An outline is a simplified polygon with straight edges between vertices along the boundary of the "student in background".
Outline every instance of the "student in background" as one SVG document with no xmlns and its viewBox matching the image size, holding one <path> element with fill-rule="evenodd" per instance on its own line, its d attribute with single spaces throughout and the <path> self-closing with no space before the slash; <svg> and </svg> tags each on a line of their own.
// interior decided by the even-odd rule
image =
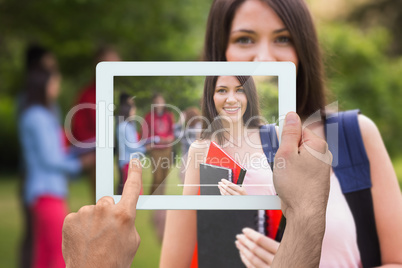
<svg viewBox="0 0 402 268">
<path fill-rule="evenodd" d="M 26 174 L 24 163 L 20 163 L 20 169 L 21 185 L 20 196 L 23 210 L 24 224 L 24 229 L 21 244 L 19 262 L 19 267 L 23 268 L 27 268 L 31 267 L 32 257 L 32 239 L 33 241 L 32 232 L 32 221 L 31 212 L 24 200 L 24 193 Z M 40 68 L 52 71 L 58 71 L 58 66 L 57 59 L 51 51 L 40 45 L 36 44 L 32 44 L 27 47 L 25 58 L 25 80 L 31 72 Z M 26 88 L 23 88 L 17 98 L 17 105 L 16 103 L 18 117 L 20 117 L 27 92 Z M 52 110 L 57 118 L 60 116 L 59 107 L 53 105 Z"/>
<path fill-rule="evenodd" d="M 77 101 L 76 105 L 79 109 L 72 118 L 71 127 L 72 134 L 75 140 L 70 141 L 73 145 L 77 145 L 75 141 L 83 143 L 95 143 L 96 135 L 96 87 L 95 78 L 93 77 L 88 85 L 82 89 Z M 114 48 L 109 46 L 103 46 L 98 49 L 95 56 L 95 62 L 96 64 L 103 61 L 120 61 L 120 57 Z M 90 183 L 91 183 L 95 201 L 95 188 L 96 176 L 95 163 L 87 172 L 90 178 Z M 80 105 L 84 107 L 80 109 Z"/>
<path fill-rule="evenodd" d="M 155 142 L 147 145 L 146 147 L 148 152 L 150 153 L 152 165 L 152 173 L 153 179 L 150 194 L 164 194 L 165 188 L 162 182 L 167 178 L 169 170 L 172 164 L 172 143 L 174 140 L 174 121 L 173 114 L 166 109 L 165 100 L 162 94 L 157 93 L 152 96 L 152 109 L 145 117 L 145 122 L 143 126 L 143 136 L 146 138 L 152 138 L 159 135 L 159 142 Z"/>
<path fill-rule="evenodd" d="M 145 154 L 145 148 L 142 142 L 139 141 L 139 137 L 136 126 L 135 122 L 136 110 L 134 99 L 130 98 L 128 94 L 122 93 L 120 96 L 120 104 L 118 108 L 117 129 L 116 133 L 118 144 L 118 161 L 120 170 L 122 177 L 122 185 L 124 185 L 127 179 L 129 164 L 131 157 L 135 158 L 139 158 Z"/>
<path fill-rule="evenodd" d="M 65 217 L 68 213 L 66 199 L 68 192 L 67 175 L 78 175 L 82 169 L 93 165 L 95 160 L 92 154 L 83 155 L 80 159 L 67 156 L 64 141 L 64 134 L 58 118 L 52 110 L 60 91 L 60 75 L 56 72 L 39 68 L 30 72 L 27 77 L 26 94 L 19 123 L 19 131 L 26 174 L 26 181 L 24 191 L 24 199 L 31 212 L 33 223 L 33 267 L 65 267 L 61 250 L 62 225 Z"/>
<path fill-rule="evenodd" d="M 184 110 L 183 115 L 183 120 L 176 123 L 174 127 L 175 131 L 175 137 L 177 138 L 181 137 L 180 143 L 181 145 L 181 152 L 182 158 L 180 164 L 180 178 L 182 183 L 184 182 L 186 165 L 187 161 L 187 155 L 191 144 L 196 140 L 200 138 L 202 127 L 201 114 L 200 110 L 196 107 L 189 107 Z"/>
<path fill-rule="evenodd" d="M 81 109 L 77 111 L 73 118 L 72 125 L 72 133 L 75 139 L 80 142 L 89 142 L 95 140 L 96 130 L 96 111 L 95 106 L 91 108 L 87 108 Z M 84 104 L 91 104 L 96 105 L 96 82 L 94 76 L 88 85 L 82 89 L 80 94 L 78 98 L 77 105 Z M 120 61 L 120 57 L 114 48 L 107 46 L 98 48 L 95 57 L 95 65 L 100 62 L 105 61 Z"/>
<path fill-rule="evenodd" d="M 145 117 L 145 121 L 142 128 L 143 137 L 155 141 L 145 146 L 150 155 L 152 166 L 152 183 L 149 195 L 150 194 L 155 195 L 163 195 L 165 192 L 165 187 L 164 182 L 168 175 L 170 168 L 173 164 L 172 149 L 172 144 L 174 140 L 174 121 L 173 114 L 167 110 L 165 100 L 162 94 L 157 93 L 152 96 L 152 106 L 151 110 Z M 153 213 L 152 221 L 156 229 L 157 235 L 160 241 L 162 241 L 166 215 L 166 211 L 162 210 L 158 210 Z M 158 135 L 159 139 L 155 140 Z"/>
</svg>

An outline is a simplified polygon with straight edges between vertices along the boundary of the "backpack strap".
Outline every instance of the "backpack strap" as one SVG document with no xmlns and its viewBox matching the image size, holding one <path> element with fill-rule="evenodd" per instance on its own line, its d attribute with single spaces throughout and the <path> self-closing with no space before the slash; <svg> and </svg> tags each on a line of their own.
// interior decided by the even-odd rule
<svg viewBox="0 0 402 268">
<path fill-rule="evenodd" d="M 343 193 L 346 194 L 348 193 L 371 188 L 370 165 L 364 146 L 360 131 L 357 116 L 360 110 L 350 110 L 352 111 L 341 112 L 332 115 L 326 120 L 325 129 L 327 137 L 327 141 L 329 149 L 333 155 L 333 169 L 338 178 Z"/>
<path fill-rule="evenodd" d="M 279 145 L 275 127 L 275 124 L 270 124 L 268 125 L 264 125 L 260 126 L 260 137 L 262 146 L 264 153 L 266 156 L 269 164 L 273 172 L 273 166 L 275 155 L 278 149 Z"/>
<path fill-rule="evenodd" d="M 358 122 L 358 116 L 359 110 L 350 110 L 352 111 L 341 112 L 328 116 L 325 125 L 325 129 L 328 146 L 333 156 L 333 169 L 339 181 L 343 193 L 353 216 L 355 222 L 357 235 L 357 241 L 362 261 L 363 267 L 371 267 L 381 265 L 381 258 L 378 238 L 375 220 L 371 190 L 370 164 L 365 149 Z"/>
</svg>

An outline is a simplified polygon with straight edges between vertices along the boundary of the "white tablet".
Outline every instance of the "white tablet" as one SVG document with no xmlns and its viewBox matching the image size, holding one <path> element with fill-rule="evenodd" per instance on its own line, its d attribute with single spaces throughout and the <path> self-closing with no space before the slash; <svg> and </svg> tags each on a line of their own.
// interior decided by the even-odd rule
<svg viewBox="0 0 402 268">
<path fill-rule="evenodd" d="M 194 96 L 201 96 L 203 91 L 203 82 L 206 76 L 253 76 L 258 91 L 260 87 L 265 89 L 268 82 L 272 82 L 278 88 L 274 95 L 277 100 L 276 116 L 268 118 L 264 123 L 277 123 L 281 134 L 284 116 L 291 111 L 296 111 L 296 69 L 294 64 L 290 62 L 102 62 L 97 65 L 96 72 L 96 194 L 97 201 L 104 196 L 112 196 L 115 202 L 119 202 L 121 195 L 116 194 L 116 186 L 118 178 L 118 166 L 114 152 L 116 129 L 115 119 L 118 103 L 118 94 L 121 90 L 116 81 L 128 88 L 133 98 L 137 96 L 137 107 L 142 105 L 138 101 L 145 91 L 162 90 L 170 85 L 190 82 L 194 90 Z M 275 195 L 220 196 L 181 195 L 183 183 L 179 178 L 177 169 L 171 167 L 171 171 L 166 179 L 166 194 L 160 195 L 147 195 L 150 186 L 149 182 L 150 172 L 144 169 L 144 178 L 148 178 L 148 182 L 143 181 L 144 193 L 139 199 L 136 209 L 157 210 L 179 209 L 192 210 L 265 209 L 280 209 L 280 199 Z M 183 103 L 172 104 L 167 101 L 168 107 L 174 107 L 171 112 L 175 114 L 177 120 L 180 116 L 180 107 Z M 134 85 L 140 80 L 150 87 L 138 89 Z M 261 106 L 268 102 L 271 97 L 265 96 L 261 101 Z M 176 91 L 169 90 L 169 94 L 181 94 L 178 87 Z M 152 84 L 158 80 L 159 87 Z M 263 94 L 268 94 L 266 89 Z M 176 143 L 180 142 L 177 138 Z"/>
</svg>

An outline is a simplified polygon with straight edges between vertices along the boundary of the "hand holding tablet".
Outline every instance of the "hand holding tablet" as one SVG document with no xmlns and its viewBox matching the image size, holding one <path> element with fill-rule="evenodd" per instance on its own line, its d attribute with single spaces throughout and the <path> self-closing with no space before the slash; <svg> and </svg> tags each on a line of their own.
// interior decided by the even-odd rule
<svg viewBox="0 0 402 268">
<path fill-rule="evenodd" d="M 275 157 L 276 164 L 274 168 L 274 184 L 281 201 L 282 210 L 287 220 L 285 232 L 281 244 L 249 228 L 243 229 L 243 233 L 237 236 L 236 244 L 243 262 L 248 267 L 291 267 L 295 265 L 302 267 L 315 267 L 319 265 L 322 241 L 325 229 L 325 221 L 330 181 L 330 165 L 311 155 L 305 148 L 307 146 L 330 158 L 331 156 L 325 141 L 314 134 L 308 129 L 302 129 L 300 119 L 295 113 L 288 113 L 282 135 L 282 143 Z M 297 254 L 288 254 L 291 252 L 297 252 Z M 285 163 L 285 165 L 278 165 L 278 163 Z M 312 258 L 304 258 L 308 255 Z"/>
<path fill-rule="evenodd" d="M 63 229 L 63 256 L 67 267 L 71 268 L 78 267 L 129 267 L 132 262 L 140 243 L 140 237 L 135 227 L 136 207 L 141 187 L 142 169 L 138 159 L 133 159 L 130 163 L 128 178 L 124 188 L 120 202 L 115 204 L 113 198 L 107 196 L 100 199 L 96 205 L 84 206 L 76 213 L 72 213 L 67 216 L 64 222 Z"/>
<path fill-rule="evenodd" d="M 318 159 L 314 159 L 304 152 L 303 146 L 307 146 L 330 155 L 325 142 L 310 132 L 304 132 L 304 140 L 301 140 L 301 127 L 299 118 L 295 113 L 297 121 L 286 126 L 283 135 L 283 142 L 277 153 L 277 158 L 281 157 L 291 165 L 285 169 L 281 169 L 276 165 L 274 175 L 275 183 L 283 202 L 284 213 L 288 218 L 287 228 L 280 247 L 276 253 L 272 267 L 290 267 L 296 263 L 307 267 L 318 266 L 322 240 L 325 227 L 325 212 L 329 189 L 329 166 Z M 63 228 L 63 254 L 67 267 L 129 267 L 139 246 L 140 238 L 135 227 L 136 207 L 141 187 L 142 170 L 138 159 L 133 159 L 130 163 L 129 176 L 119 203 L 115 205 L 112 197 L 102 197 L 96 205 L 86 206 L 66 217 Z M 252 245 L 257 243 L 261 253 L 268 241 L 260 241 L 268 238 L 259 236 L 255 239 L 242 236 L 241 240 L 245 243 L 238 248 L 244 248 L 241 252 L 243 261 L 248 262 L 261 261 L 245 244 Z M 304 191 L 296 191 L 295 187 L 300 187 L 307 184 L 305 194 L 300 194 Z M 312 217 L 297 217 L 306 212 L 312 213 Z M 318 258 L 304 258 L 313 254 Z M 301 263 L 307 259 L 309 263 Z M 301 193 L 295 196 L 295 191 Z M 290 254 L 297 251 L 299 254 Z"/>
</svg>

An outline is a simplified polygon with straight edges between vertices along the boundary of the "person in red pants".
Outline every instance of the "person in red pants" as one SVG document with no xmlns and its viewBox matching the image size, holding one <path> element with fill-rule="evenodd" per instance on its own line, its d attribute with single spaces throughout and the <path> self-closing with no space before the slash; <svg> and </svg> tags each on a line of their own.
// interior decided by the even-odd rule
<svg viewBox="0 0 402 268">
<path fill-rule="evenodd" d="M 64 219 L 68 212 L 66 199 L 68 194 L 68 175 L 77 175 L 84 169 L 94 164 L 95 159 L 92 154 L 86 154 L 80 157 L 67 154 L 64 145 L 64 133 L 59 120 L 53 109 L 56 100 L 59 94 L 60 76 L 58 72 L 40 68 L 31 71 L 27 76 L 26 95 L 22 104 L 21 114 L 19 122 L 19 128 L 20 138 L 26 175 L 26 181 L 24 187 L 24 202 L 28 206 L 32 219 L 33 241 L 33 268 L 48 267 L 57 268 L 65 267 L 61 248 L 62 228 Z"/>
</svg>

